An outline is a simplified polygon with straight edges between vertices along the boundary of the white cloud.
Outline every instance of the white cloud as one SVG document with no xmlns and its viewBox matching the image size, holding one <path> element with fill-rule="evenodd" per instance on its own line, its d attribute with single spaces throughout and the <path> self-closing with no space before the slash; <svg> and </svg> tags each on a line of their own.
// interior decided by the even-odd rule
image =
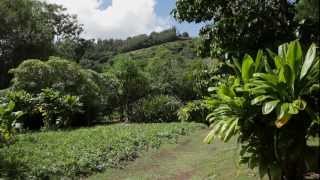
<svg viewBox="0 0 320 180">
<path fill-rule="evenodd" d="M 160 31 L 170 26 L 167 20 L 157 16 L 155 10 L 156 0 L 112 0 L 112 5 L 111 5 L 105 9 L 99 9 L 102 0 L 45 0 L 46 2 L 60 4 L 67 8 L 69 13 L 77 14 L 78 16 L 79 23 L 83 24 L 85 32 L 84 31 L 83 37 L 88 38 L 124 38 L 135 35 L 140 34 L 147 34 L 153 31 Z"/>
</svg>

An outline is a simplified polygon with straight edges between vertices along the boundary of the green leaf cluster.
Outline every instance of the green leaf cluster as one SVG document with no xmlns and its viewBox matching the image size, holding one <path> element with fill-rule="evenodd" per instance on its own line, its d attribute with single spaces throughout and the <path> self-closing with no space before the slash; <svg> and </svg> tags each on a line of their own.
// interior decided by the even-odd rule
<svg viewBox="0 0 320 180">
<path fill-rule="evenodd" d="M 273 178 L 301 178 L 305 172 L 316 168 L 309 165 L 303 166 L 312 162 L 303 162 L 307 156 L 306 149 L 311 149 L 307 145 L 308 136 L 319 136 L 319 132 L 315 131 L 319 126 L 318 98 L 319 88 L 319 64 L 320 60 L 316 45 L 312 44 L 304 55 L 299 41 L 293 41 L 279 46 L 278 54 L 272 52 L 268 49 L 266 55 L 261 51 L 259 51 L 255 60 L 249 55 L 244 56 L 241 67 L 236 60 L 233 65 L 237 68 L 236 76 L 231 76 L 228 81 L 214 88 L 209 88 L 213 90 L 211 100 L 215 106 L 206 118 L 211 123 L 212 129 L 204 141 L 210 142 L 215 138 L 219 138 L 224 141 L 228 141 L 233 136 L 238 136 L 238 140 L 241 145 L 241 163 L 247 163 L 251 169 L 258 166 L 262 177 L 267 174 Z M 288 167 L 293 167 L 297 169 L 296 171 Z"/>
</svg>

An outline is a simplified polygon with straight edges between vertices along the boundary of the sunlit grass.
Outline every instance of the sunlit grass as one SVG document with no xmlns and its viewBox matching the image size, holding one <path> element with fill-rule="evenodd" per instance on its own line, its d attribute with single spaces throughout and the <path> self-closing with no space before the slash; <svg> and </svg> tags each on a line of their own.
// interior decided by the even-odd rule
<svg viewBox="0 0 320 180">
<path fill-rule="evenodd" d="M 28 134 L 24 134 L 18 137 L 16 143 L 7 148 L 0 149 L 0 153 L 8 165 L 3 168 L 10 167 L 10 169 L 2 169 L 2 174 L 10 174 L 15 176 L 28 178 L 65 177 L 63 176 L 74 177 L 83 176 L 112 167 L 122 167 L 127 161 L 135 159 L 140 152 L 152 148 L 158 148 L 164 142 L 176 142 L 178 136 L 188 134 L 192 131 L 199 129 L 202 125 L 190 123 L 171 123 L 169 124 L 122 124 L 107 126 L 100 126 L 92 128 L 85 128 L 73 131 L 45 132 Z"/>
</svg>

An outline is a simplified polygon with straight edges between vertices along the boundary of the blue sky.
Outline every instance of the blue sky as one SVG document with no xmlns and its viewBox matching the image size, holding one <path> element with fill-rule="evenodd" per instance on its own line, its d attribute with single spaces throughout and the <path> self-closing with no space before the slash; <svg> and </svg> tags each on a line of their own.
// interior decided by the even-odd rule
<svg viewBox="0 0 320 180">
<path fill-rule="evenodd" d="M 175 7 L 175 0 L 156 0 L 156 2 L 155 11 L 157 15 L 165 19 L 166 18 L 171 15 L 170 14 L 171 10 Z M 171 17 L 171 23 L 175 26 L 177 27 L 178 31 L 183 32 L 188 32 L 192 37 L 198 36 L 199 31 L 201 27 L 204 24 L 189 23 L 185 23 L 187 22 L 180 23 L 176 21 Z M 112 0 L 103 0 L 101 6 L 101 8 L 106 8 L 112 4 Z"/>
<path fill-rule="evenodd" d="M 169 16 L 171 11 L 175 6 L 175 0 L 157 0 L 156 3 L 155 10 L 157 15 L 161 17 L 165 17 Z M 197 36 L 200 28 L 201 28 L 201 24 L 189 23 L 179 23 L 176 21 L 172 19 L 174 24 L 180 32 L 187 32 L 192 36 Z M 110 0 L 105 0 L 108 1 Z"/>
<path fill-rule="evenodd" d="M 84 33 L 81 35 L 85 38 L 116 39 L 124 39 L 128 37 L 140 34 L 148 34 L 154 31 L 160 31 L 175 26 L 180 33 L 187 32 L 192 36 L 197 36 L 201 25 L 189 23 L 184 23 L 180 24 L 171 17 L 170 12 L 175 6 L 175 0 L 43 0 L 49 3 L 59 4 L 67 8 L 68 13 L 77 15 L 80 24 L 82 24 L 84 28 Z"/>
</svg>

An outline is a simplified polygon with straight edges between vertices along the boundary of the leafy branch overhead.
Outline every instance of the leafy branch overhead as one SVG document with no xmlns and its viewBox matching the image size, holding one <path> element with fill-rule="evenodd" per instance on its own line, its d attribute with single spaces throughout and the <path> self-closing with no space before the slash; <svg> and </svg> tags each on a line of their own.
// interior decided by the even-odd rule
<svg viewBox="0 0 320 180">
<path fill-rule="evenodd" d="M 216 0 L 212 1 L 208 0 L 176 0 L 176 7 L 172 12 L 173 16 L 180 22 L 185 21 L 205 24 L 200 31 L 201 43 L 199 49 L 203 55 L 207 55 L 224 57 L 225 53 L 233 56 L 240 57 L 247 53 L 254 54 L 260 48 L 275 48 L 282 43 L 299 38 L 305 43 L 312 41 L 319 42 L 319 34 L 315 28 L 319 28 L 319 22 L 317 18 L 319 15 L 319 1 L 301 0 L 296 1 L 286 0 L 260 0 L 256 1 L 240 0 L 232 0 L 226 1 Z"/>
</svg>

